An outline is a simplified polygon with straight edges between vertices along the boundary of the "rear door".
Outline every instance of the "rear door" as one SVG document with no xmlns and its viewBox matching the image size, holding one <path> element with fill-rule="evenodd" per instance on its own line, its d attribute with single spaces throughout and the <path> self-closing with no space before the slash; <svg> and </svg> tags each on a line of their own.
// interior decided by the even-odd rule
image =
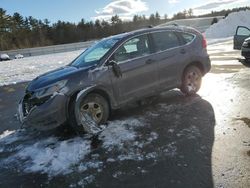
<svg viewBox="0 0 250 188">
<path fill-rule="evenodd" d="M 151 54 L 151 50 L 148 35 L 144 34 L 139 36 L 133 37 L 129 39 L 116 50 L 112 56 L 110 60 L 114 60 L 118 65 L 121 69 L 122 77 L 116 77 L 110 68 L 110 73 L 114 91 L 115 94 L 120 103 L 124 103 L 131 100 L 138 99 L 143 96 L 150 95 L 156 92 L 157 86 L 157 65 L 154 60 Z"/>
<path fill-rule="evenodd" d="M 160 31 L 151 33 L 155 51 L 155 58 L 157 62 L 158 67 L 158 71 L 159 87 L 162 89 L 168 89 L 173 88 L 177 86 L 179 81 L 180 67 L 185 59 L 186 51 L 187 50 L 181 47 L 180 48 L 181 42 L 179 38 L 174 31 Z"/>
<path fill-rule="evenodd" d="M 250 29 L 244 26 L 238 26 L 236 32 L 236 33 L 234 37 L 234 49 L 241 49 L 243 43 L 246 38 L 250 37 Z"/>
</svg>

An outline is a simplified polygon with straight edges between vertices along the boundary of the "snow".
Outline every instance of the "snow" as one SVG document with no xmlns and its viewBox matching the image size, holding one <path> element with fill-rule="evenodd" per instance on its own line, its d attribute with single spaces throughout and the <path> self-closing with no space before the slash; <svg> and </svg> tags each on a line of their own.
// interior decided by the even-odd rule
<svg viewBox="0 0 250 188">
<path fill-rule="evenodd" d="M 235 33 L 238 26 L 245 26 L 249 28 L 250 28 L 250 10 L 246 10 L 246 11 L 235 12 L 230 14 L 224 19 L 220 20 L 218 23 L 214 24 L 207 29 L 205 33 L 205 35 L 207 38 L 218 39 L 230 37 L 234 36 Z"/>
<path fill-rule="evenodd" d="M 24 172 L 36 172 L 45 173 L 52 177 L 61 174 L 67 174 L 71 173 L 75 170 L 74 166 L 79 171 L 85 171 L 89 169 L 98 169 L 100 172 L 103 162 L 98 160 L 99 155 L 93 155 L 89 161 L 86 157 L 91 154 L 91 141 L 87 138 L 90 136 L 82 137 L 78 137 L 66 140 L 60 140 L 55 137 L 51 137 L 35 140 L 36 136 L 27 136 L 26 132 L 18 131 L 5 131 L 0 137 L 0 152 L 15 152 L 15 154 L 11 155 L 6 159 L 0 163 L 1 166 L 5 164 L 13 164 L 18 163 L 17 165 L 21 166 Z M 102 147 L 108 151 L 112 151 L 114 148 L 122 151 L 125 144 L 130 144 L 138 137 L 135 129 L 144 125 L 143 120 L 132 118 L 129 119 L 110 122 L 108 127 L 101 133 L 100 137 L 103 142 Z M 152 140 L 156 139 L 156 133 L 152 133 L 148 139 L 152 141 Z M 23 144 L 18 146 L 14 143 L 19 141 L 22 140 Z M 127 153 L 126 158 L 132 158 Z"/>
<path fill-rule="evenodd" d="M 80 138 L 76 138 L 69 140 L 58 142 L 57 138 L 50 138 L 50 139 L 35 143 L 34 145 L 26 147 L 19 151 L 17 154 L 18 157 L 24 160 L 31 158 L 32 164 L 27 166 L 25 169 L 26 172 L 39 172 L 56 175 L 59 174 L 67 174 L 71 172 L 70 166 L 77 163 L 87 155 L 90 151 L 90 142 Z M 53 147 L 43 147 L 50 144 L 53 144 Z"/>
<path fill-rule="evenodd" d="M 135 132 L 131 131 L 131 127 L 133 127 L 142 126 L 142 122 L 136 119 L 129 119 L 125 121 L 116 121 L 110 122 L 109 126 L 105 129 L 105 131 L 101 133 L 100 137 L 103 141 L 103 147 L 110 150 L 114 147 L 116 146 L 121 148 L 123 143 L 126 141 L 127 142 L 135 140 L 136 136 Z M 116 125 L 119 124 L 119 126 Z"/>
<path fill-rule="evenodd" d="M 208 46 L 207 45 L 208 49 L 211 45 L 225 42 L 229 41 L 233 41 L 233 37 L 231 35 L 230 37 L 218 38 L 207 38 L 207 42 Z"/>
<path fill-rule="evenodd" d="M 0 162 L 0 168 L 9 168 L 10 165 L 14 166 L 24 173 L 37 173 L 46 174 L 52 178 L 59 175 L 64 175 L 78 172 L 83 173 L 87 173 L 86 177 L 90 176 L 91 181 L 96 176 L 91 176 L 94 169 L 98 174 L 104 169 L 105 165 L 116 162 L 130 160 L 138 161 L 149 160 L 154 160 L 163 155 L 170 157 L 177 155 L 177 148 L 176 143 L 166 143 L 159 151 L 154 149 L 147 151 L 143 148 L 150 146 L 154 142 L 158 140 L 159 136 L 158 132 L 150 131 L 142 136 L 140 130 L 143 130 L 147 127 L 151 129 L 144 118 L 139 116 L 140 117 L 132 117 L 121 120 L 117 120 L 109 122 L 106 128 L 100 133 L 99 138 L 102 142 L 100 146 L 105 152 L 106 158 L 99 154 L 92 151 L 91 139 L 88 134 L 82 137 L 76 137 L 64 140 L 54 136 L 45 136 L 40 133 L 29 133 L 23 130 L 11 131 L 6 131 L 0 135 L 0 155 L 4 153 L 7 157 Z M 186 129 L 180 132 L 181 135 L 189 133 L 193 136 L 193 126 L 190 130 Z M 79 183 L 84 185 L 85 180 Z M 169 108 L 173 108 L 170 104 Z"/>
<path fill-rule="evenodd" d="M 208 45 L 207 49 L 210 55 L 211 52 L 212 53 L 220 53 L 220 54 L 224 52 L 238 52 L 238 50 L 233 50 L 233 38 L 231 37 L 227 38 L 217 39 L 208 40 L 208 42 L 211 44 L 209 45 Z"/>
<path fill-rule="evenodd" d="M 0 62 L 0 86 L 6 85 L 15 84 L 20 82 L 29 81 L 33 79 L 42 74 L 57 68 L 64 66 L 68 64 L 79 55 L 82 51 L 83 50 L 79 51 L 76 51 L 63 53 L 59 53 L 39 56 L 29 57 L 21 59 L 16 59 L 8 61 Z"/>
<path fill-rule="evenodd" d="M 16 131 L 11 131 L 7 130 L 3 132 L 4 133 L 0 135 L 0 140 L 2 140 L 6 137 L 14 133 Z"/>
</svg>

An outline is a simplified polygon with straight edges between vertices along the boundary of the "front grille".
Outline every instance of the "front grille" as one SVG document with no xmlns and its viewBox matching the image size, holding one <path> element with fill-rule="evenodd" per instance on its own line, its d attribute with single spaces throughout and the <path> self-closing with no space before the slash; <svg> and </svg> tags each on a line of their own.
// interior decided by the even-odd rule
<svg viewBox="0 0 250 188">
<path fill-rule="evenodd" d="M 25 96 L 24 95 L 23 104 L 23 110 L 24 116 L 27 116 L 32 108 L 35 106 L 39 106 L 43 104 L 50 99 L 51 96 L 44 97 L 40 99 L 39 99 L 35 97 L 34 96 L 34 92 L 27 92 Z"/>
<path fill-rule="evenodd" d="M 27 116 L 30 111 L 34 106 L 34 104 L 33 106 L 31 100 L 33 93 L 26 93 L 25 97 L 24 95 L 23 104 L 23 110 L 24 116 Z"/>
</svg>

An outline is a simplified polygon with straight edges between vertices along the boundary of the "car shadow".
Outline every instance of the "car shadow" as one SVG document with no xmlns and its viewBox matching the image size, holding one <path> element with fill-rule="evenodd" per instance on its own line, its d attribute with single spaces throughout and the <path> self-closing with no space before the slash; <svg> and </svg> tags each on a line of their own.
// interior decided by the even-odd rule
<svg viewBox="0 0 250 188">
<path fill-rule="evenodd" d="M 138 162 L 129 161 L 125 163 L 116 165 L 121 169 L 126 169 L 124 175 L 120 177 L 119 181 L 115 180 L 107 173 L 103 173 L 97 181 L 103 187 L 177 187 L 193 188 L 196 187 L 213 187 L 212 167 L 212 163 L 211 159 L 214 140 L 214 135 L 215 117 L 213 108 L 209 102 L 203 99 L 198 95 L 190 97 L 186 97 L 178 91 L 170 91 L 156 97 L 152 100 L 147 101 L 144 105 L 139 105 L 133 104 L 115 112 L 112 117 L 111 121 L 118 119 L 125 119 L 132 116 L 140 118 L 141 116 L 146 118 L 146 122 L 150 126 L 142 128 L 141 133 L 142 137 L 148 131 L 155 131 L 159 136 L 148 148 L 144 148 L 144 150 L 153 151 L 159 154 L 154 160 L 150 160 Z M 136 172 L 137 167 L 143 168 L 145 173 Z M 114 167 L 107 167 L 104 172 L 112 171 Z M 163 154 L 166 149 L 170 152 L 166 155 Z"/>
</svg>

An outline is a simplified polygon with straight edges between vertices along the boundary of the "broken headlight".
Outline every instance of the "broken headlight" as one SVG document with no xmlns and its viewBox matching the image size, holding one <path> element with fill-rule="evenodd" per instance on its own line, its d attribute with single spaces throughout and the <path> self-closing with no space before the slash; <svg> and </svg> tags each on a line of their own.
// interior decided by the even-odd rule
<svg viewBox="0 0 250 188">
<path fill-rule="evenodd" d="M 60 81 L 59 81 L 55 83 L 42 88 L 35 91 L 35 97 L 38 98 L 42 98 L 50 96 L 54 94 L 55 93 L 60 92 L 60 90 L 62 90 L 65 86 L 66 85 L 68 80 L 62 80 Z"/>
</svg>

